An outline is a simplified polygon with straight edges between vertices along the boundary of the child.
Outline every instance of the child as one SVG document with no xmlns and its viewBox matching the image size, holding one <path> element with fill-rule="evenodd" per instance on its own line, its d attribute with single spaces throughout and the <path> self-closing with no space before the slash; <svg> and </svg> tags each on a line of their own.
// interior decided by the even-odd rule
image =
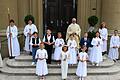
<svg viewBox="0 0 120 80">
<path fill-rule="evenodd" d="M 76 47 L 77 49 L 77 44 L 74 38 L 74 34 L 73 36 L 71 33 L 70 38 L 67 43 L 68 47 L 69 45 L 69 50 L 71 58 L 70 59 L 68 64 L 73 65 L 73 64 L 77 64 L 77 54 Z"/>
<path fill-rule="evenodd" d="M 103 58 L 102 60 L 102 48 L 101 47 L 103 43 L 102 44 L 102 39 L 100 38 L 100 34 L 97 30 L 96 35 L 96 37 L 92 39 L 91 45 L 92 43 L 93 46 L 90 54 L 90 58 L 89 58 L 92 63 L 92 65 L 100 66 L 99 65 L 99 63 L 102 62 Z"/>
<path fill-rule="evenodd" d="M 47 34 L 44 36 L 43 41 L 45 45 L 45 49 L 47 50 L 48 56 L 47 63 L 50 64 L 51 64 L 51 59 L 52 55 L 53 47 L 55 40 L 54 35 L 53 37 L 51 29 L 48 28 L 47 30 Z"/>
<path fill-rule="evenodd" d="M 54 61 L 55 59 L 58 63 L 59 66 L 60 63 L 60 56 L 62 49 L 63 44 L 64 46 L 64 39 L 63 41 L 61 32 L 58 32 L 58 37 L 55 42 L 55 46 L 54 57 Z"/>
<path fill-rule="evenodd" d="M 3 67 L 3 63 L 1 55 L 1 40 L 0 42 L 0 67 Z"/>
<path fill-rule="evenodd" d="M 28 20 L 28 24 L 26 25 L 24 29 L 25 41 L 25 45 L 24 49 L 26 52 L 30 52 L 30 55 L 32 51 L 32 47 L 30 45 L 30 41 L 31 37 L 34 32 L 38 32 L 36 25 L 34 25 L 32 20 Z"/>
<path fill-rule="evenodd" d="M 68 60 L 70 57 L 70 55 L 68 51 L 68 46 L 64 45 L 62 48 L 61 57 L 61 69 L 62 75 L 62 79 L 65 80 L 67 79 L 68 66 Z"/>
<path fill-rule="evenodd" d="M 48 70 L 46 60 L 48 57 L 47 52 L 44 48 L 44 43 L 40 43 L 40 49 L 37 50 L 35 58 L 37 59 L 36 69 L 36 73 L 39 77 L 40 75 L 40 79 L 44 79 L 46 77 L 44 76 L 48 74 Z"/>
<path fill-rule="evenodd" d="M 78 54 L 78 59 L 79 61 L 77 69 L 76 74 L 80 79 L 78 80 L 84 80 L 84 79 L 87 75 L 87 62 L 86 61 L 88 60 L 88 56 L 86 52 L 85 52 L 87 48 L 84 44 L 81 49 L 83 51 Z"/>
<path fill-rule="evenodd" d="M 11 59 L 16 57 L 20 55 L 20 48 L 18 39 L 17 35 L 18 37 L 18 33 L 17 26 L 15 24 L 14 20 L 11 19 L 9 23 L 11 24 L 7 27 L 6 36 L 7 34 L 8 43 L 9 57 Z"/>
<path fill-rule="evenodd" d="M 118 49 L 120 45 L 119 42 L 120 44 L 120 39 L 118 35 L 118 30 L 116 30 L 115 29 L 114 34 L 111 38 L 110 40 L 110 44 L 109 55 L 108 54 L 109 58 L 110 58 L 115 62 L 116 62 L 119 56 L 119 54 Z"/>
<path fill-rule="evenodd" d="M 104 22 L 102 22 L 100 28 L 99 27 L 100 36 L 103 42 L 102 49 L 103 56 L 105 53 L 106 55 L 107 49 L 107 41 L 108 35 L 108 31 L 106 27 L 106 23 Z"/>
<path fill-rule="evenodd" d="M 33 60 L 32 61 L 32 65 L 36 64 L 36 62 L 35 58 L 36 52 L 39 47 L 40 41 L 41 43 L 39 36 L 38 38 L 38 33 L 36 32 L 34 32 L 32 37 L 31 38 L 30 44 L 32 47 L 32 56 Z"/>
</svg>

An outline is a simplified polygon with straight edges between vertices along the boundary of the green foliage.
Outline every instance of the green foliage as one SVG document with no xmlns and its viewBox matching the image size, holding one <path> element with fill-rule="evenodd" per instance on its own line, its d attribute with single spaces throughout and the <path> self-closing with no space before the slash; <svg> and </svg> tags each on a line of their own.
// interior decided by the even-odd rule
<svg viewBox="0 0 120 80">
<path fill-rule="evenodd" d="M 91 40 L 94 36 L 95 38 L 95 32 L 93 30 L 92 32 L 88 32 L 88 36 Z"/>
<path fill-rule="evenodd" d="M 95 26 L 98 22 L 98 18 L 95 16 L 90 16 L 88 19 L 88 24 L 89 22 L 90 26 Z"/>
<path fill-rule="evenodd" d="M 27 25 L 28 23 L 29 22 L 27 21 L 32 20 L 33 25 L 34 23 L 34 17 L 31 15 L 27 15 L 26 17 L 25 15 L 24 21 Z"/>
</svg>

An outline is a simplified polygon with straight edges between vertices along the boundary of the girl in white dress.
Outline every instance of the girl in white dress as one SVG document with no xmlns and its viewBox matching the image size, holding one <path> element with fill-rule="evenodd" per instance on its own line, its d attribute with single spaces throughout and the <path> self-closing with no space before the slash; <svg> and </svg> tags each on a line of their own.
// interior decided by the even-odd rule
<svg viewBox="0 0 120 80">
<path fill-rule="evenodd" d="M 64 44 L 64 40 L 63 40 L 61 32 L 58 32 L 58 37 L 55 42 L 55 47 L 54 56 L 54 60 L 56 60 L 59 66 L 60 62 L 60 57 L 62 49 L 62 47 Z"/>
<path fill-rule="evenodd" d="M 99 63 L 103 61 L 102 54 L 102 48 L 101 47 L 103 43 L 101 38 L 100 37 L 99 38 L 100 34 L 97 30 L 96 35 L 96 37 L 92 39 L 91 45 L 93 45 L 90 55 L 90 56 L 89 60 L 93 63 L 91 64 L 94 65 L 99 66 Z"/>
<path fill-rule="evenodd" d="M 88 54 L 84 51 L 86 51 L 87 47 L 83 45 L 81 49 L 83 51 L 78 54 L 78 59 L 79 61 L 78 66 L 76 71 L 76 75 L 81 79 L 78 80 L 84 80 L 87 75 L 87 62 L 86 62 L 88 59 Z"/>
<path fill-rule="evenodd" d="M 69 52 L 70 52 L 70 55 L 71 57 L 68 63 L 69 64 L 73 66 L 75 64 L 77 64 L 77 54 L 76 47 L 77 49 L 77 44 L 74 38 L 74 34 L 73 36 L 71 33 L 70 38 L 67 43 Z"/>
<path fill-rule="evenodd" d="M 105 53 L 106 55 L 107 49 L 107 45 L 108 35 L 108 31 L 106 27 L 106 23 L 104 22 L 102 22 L 100 28 L 99 27 L 100 36 L 103 42 L 102 49 L 103 56 Z"/>
<path fill-rule="evenodd" d="M 119 56 L 118 47 L 119 49 L 120 43 L 120 39 L 118 35 L 118 30 L 115 30 L 114 32 L 114 36 L 113 34 L 110 40 L 110 44 L 109 55 L 108 53 L 109 58 L 113 60 L 115 62 L 116 62 Z"/>
<path fill-rule="evenodd" d="M 46 60 L 48 57 L 47 52 L 44 48 L 44 43 L 40 43 L 40 49 L 37 50 L 35 58 L 37 59 L 36 69 L 36 73 L 39 77 L 40 75 L 40 79 L 44 79 L 46 77 L 44 76 L 48 74 L 48 70 Z"/>
<path fill-rule="evenodd" d="M 68 46 L 64 45 L 62 48 L 61 57 L 61 69 L 62 79 L 65 80 L 67 79 L 68 66 L 68 61 L 70 57 L 70 55 L 68 51 Z"/>
</svg>

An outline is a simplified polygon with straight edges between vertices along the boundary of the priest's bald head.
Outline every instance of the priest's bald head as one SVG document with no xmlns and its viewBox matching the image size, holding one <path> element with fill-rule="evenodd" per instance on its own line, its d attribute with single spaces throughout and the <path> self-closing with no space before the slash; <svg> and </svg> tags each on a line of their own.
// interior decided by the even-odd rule
<svg viewBox="0 0 120 80">
<path fill-rule="evenodd" d="M 76 22 L 76 18 L 72 18 L 72 23 L 75 24 Z"/>
</svg>

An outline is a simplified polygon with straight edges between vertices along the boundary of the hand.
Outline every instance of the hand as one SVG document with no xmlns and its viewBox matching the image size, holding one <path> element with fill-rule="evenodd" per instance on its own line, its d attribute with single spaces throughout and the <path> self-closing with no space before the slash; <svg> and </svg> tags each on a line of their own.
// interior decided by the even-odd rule
<svg viewBox="0 0 120 80">
<path fill-rule="evenodd" d="M 116 48 L 116 46 L 113 46 L 113 48 Z"/>
<path fill-rule="evenodd" d="M 102 39 L 102 41 L 105 41 L 105 39 Z"/>
<path fill-rule="evenodd" d="M 43 60 L 45 58 L 39 58 L 39 60 Z"/>
<path fill-rule="evenodd" d="M 12 33 L 10 33 L 9 35 L 11 38 L 12 34 Z"/>
<path fill-rule="evenodd" d="M 33 44 L 33 46 L 37 46 L 37 44 Z"/>
<path fill-rule="evenodd" d="M 61 47 L 63 45 L 61 44 L 58 46 Z"/>
<path fill-rule="evenodd" d="M 31 32 L 29 32 L 28 35 L 31 36 L 32 36 Z"/>
<path fill-rule="evenodd" d="M 49 43 L 48 41 L 48 45 L 51 45 L 50 41 Z"/>
<path fill-rule="evenodd" d="M 66 61 L 66 59 L 63 59 L 63 61 Z"/>
</svg>

